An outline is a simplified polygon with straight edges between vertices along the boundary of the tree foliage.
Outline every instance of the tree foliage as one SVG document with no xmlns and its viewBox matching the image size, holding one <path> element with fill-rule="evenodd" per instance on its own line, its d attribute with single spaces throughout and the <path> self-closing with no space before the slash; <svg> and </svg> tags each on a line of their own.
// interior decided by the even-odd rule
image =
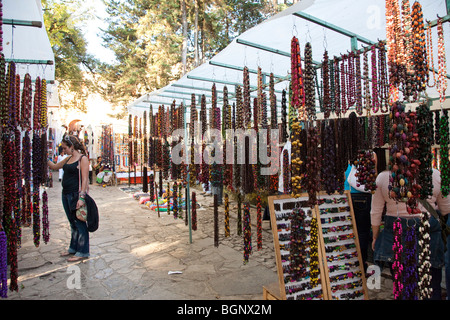
<svg viewBox="0 0 450 320">
<path fill-rule="evenodd" d="M 115 53 L 117 63 L 111 64 L 102 64 L 100 69 L 107 82 L 104 92 L 105 98 L 116 104 L 126 105 L 147 92 L 164 87 L 172 81 L 181 77 L 184 69 L 182 63 L 183 26 L 181 4 L 184 1 L 186 8 L 187 30 L 186 35 L 187 45 L 186 70 L 188 71 L 210 58 L 223 49 L 237 36 L 249 28 L 257 24 L 275 12 L 271 1 L 219 0 L 197 0 L 193 1 L 178 0 L 104 0 L 108 15 L 108 26 L 103 35 L 104 45 Z M 199 59 L 195 59 L 196 53 Z"/>
<path fill-rule="evenodd" d="M 70 1 L 42 0 L 42 4 L 44 12 L 44 19 L 47 32 L 55 57 L 55 77 L 58 82 L 60 90 L 68 92 L 67 99 L 62 99 L 62 107 L 74 107 L 84 111 L 86 110 L 85 101 L 89 92 L 92 88 L 92 83 L 85 79 L 83 68 L 94 72 L 98 62 L 92 55 L 87 52 L 87 43 L 80 28 L 76 26 L 89 17 L 87 13 L 80 13 L 74 14 L 83 1 L 81 0 Z"/>
</svg>

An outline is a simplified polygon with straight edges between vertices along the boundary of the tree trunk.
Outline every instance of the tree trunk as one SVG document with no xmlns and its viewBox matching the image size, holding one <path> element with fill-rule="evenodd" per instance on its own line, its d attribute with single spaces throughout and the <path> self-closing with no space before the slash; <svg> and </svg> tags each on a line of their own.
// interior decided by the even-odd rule
<svg viewBox="0 0 450 320">
<path fill-rule="evenodd" d="M 194 36 L 194 64 L 196 68 L 199 64 L 199 52 L 198 33 L 198 20 L 199 16 L 198 7 L 198 0 L 194 0 L 195 16 Z"/>
<path fill-rule="evenodd" d="M 182 45 L 182 53 L 181 57 L 182 63 L 182 74 L 184 75 L 186 72 L 187 68 L 186 64 L 187 60 L 187 22 L 186 5 L 185 0 L 179 0 L 181 1 L 182 21 L 182 32 L 183 36 Z"/>
</svg>

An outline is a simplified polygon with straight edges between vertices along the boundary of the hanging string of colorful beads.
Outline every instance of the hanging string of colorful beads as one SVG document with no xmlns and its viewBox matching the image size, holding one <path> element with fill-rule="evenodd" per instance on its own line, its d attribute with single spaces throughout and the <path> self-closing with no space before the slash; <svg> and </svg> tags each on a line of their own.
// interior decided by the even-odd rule
<svg viewBox="0 0 450 320">
<path fill-rule="evenodd" d="M 302 190 L 302 186 L 303 172 L 301 171 L 301 167 L 303 163 L 301 159 L 301 149 L 302 145 L 301 140 L 301 132 L 302 130 L 298 121 L 294 121 L 292 125 L 291 138 L 292 143 L 291 150 L 291 189 L 292 197 L 296 198 L 300 197 L 301 192 Z"/>
<path fill-rule="evenodd" d="M 432 293 L 431 280 L 431 264 L 430 260 L 431 255 L 430 248 L 430 222 L 429 224 L 430 215 L 427 211 L 423 211 L 421 215 L 419 230 L 418 243 L 419 250 L 418 255 L 418 269 L 417 267 L 418 275 L 418 296 L 420 300 L 430 299 Z"/>
<path fill-rule="evenodd" d="M 7 238 L 6 234 L 4 230 L 0 230 L 0 297 L 3 298 L 7 298 L 8 286 L 7 281 L 8 279 L 7 274 L 8 268 L 7 255 L 8 257 L 7 250 Z"/>
<path fill-rule="evenodd" d="M 437 89 L 439 93 L 441 105 L 445 100 L 445 94 L 447 86 L 447 76 L 446 57 L 444 37 L 442 22 L 442 18 L 439 18 L 437 23 L 438 43 L 438 76 Z"/>
<path fill-rule="evenodd" d="M 450 163 L 448 155 L 449 153 L 449 148 L 448 146 L 450 142 L 449 135 L 449 123 L 448 110 L 441 110 L 440 123 L 439 132 L 440 130 L 440 163 L 439 167 L 441 174 L 441 191 L 443 196 L 446 197 L 450 192 Z"/>
<path fill-rule="evenodd" d="M 197 208 L 196 193 L 194 192 L 192 192 L 191 207 L 192 205 L 192 218 L 191 216 L 192 225 L 191 227 L 193 231 L 197 230 Z"/>
<path fill-rule="evenodd" d="M 310 230 L 309 251 L 310 279 L 310 283 L 312 287 L 318 286 L 319 275 L 320 271 L 319 270 L 318 244 L 318 223 L 316 217 L 311 217 Z"/>
<path fill-rule="evenodd" d="M 228 193 L 225 193 L 224 198 L 224 208 L 225 216 L 224 220 L 225 228 L 225 237 L 229 237 L 230 235 L 230 221 L 229 204 L 229 198 Z"/>
<path fill-rule="evenodd" d="M 300 48 L 299 40 L 294 36 L 291 41 L 291 78 L 292 96 L 291 105 L 298 113 L 299 120 L 302 121 L 306 120 L 307 116 L 304 108 L 305 106 L 305 98 L 304 83 L 302 67 L 301 65 Z"/>
<path fill-rule="evenodd" d="M 394 279 L 393 280 L 393 289 L 394 299 L 398 300 L 402 298 L 403 286 L 403 282 L 402 275 L 403 271 L 402 256 L 403 251 L 402 240 L 402 228 L 401 221 L 399 218 L 393 223 L 394 238 L 393 247 L 392 247 L 394 255 L 394 261 L 392 266 Z"/>
<path fill-rule="evenodd" d="M 174 219 L 177 219 L 178 217 L 178 207 L 179 209 L 178 202 L 178 187 L 177 182 L 174 182 L 173 189 L 172 197 L 173 205 L 173 215 Z"/>
<path fill-rule="evenodd" d="M 413 220 L 415 225 L 408 225 L 406 230 L 404 251 L 405 253 L 404 271 L 403 284 L 404 282 L 403 291 L 403 300 L 417 300 L 416 290 L 417 286 L 417 256 L 416 235 L 415 220 Z"/>
<path fill-rule="evenodd" d="M 219 246 L 219 233 L 218 214 L 218 195 L 216 194 L 214 194 L 214 201 L 213 199 L 214 210 L 213 215 L 214 213 L 214 246 L 217 247 Z"/>
<path fill-rule="evenodd" d="M 305 223 L 306 215 L 304 211 L 300 208 L 295 208 L 292 212 L 290 217 L 291 223 L 291 231 L 290 236 L 289 249 L 290 275 L 293 281 L 298 281 L 301 279 L 306 277 L 307 255 L 306 251 L 307 241 L 307 233 L 305 227 Z"/>
<path fill-rule="evenodd" d="M 243 223 L 244 233 L 244 264 L 248 263 L 249 259 L 249 255 L 252 253 L 252 249 L 251 228 L 250 206 L 248 202 L 247 201 L 244 205 Z"/>
<path fill-rule="evenodd" d="M 421 187 L 420 190 L 420 199 L 426 199 L 431 196 L 433 192 L 432 173 L 432 164 L 433 156 L 432 152 L 433 138 L 433 116 L 427 103 L 421 103 L 417 108 L 417 131 L 420 142 L 418 145 L 417 155 L 420 162 L 418 177 L 418 183 Z"/>
<path fill-rule="evenodd" d="M 49 242 L 50 238 L 49 228 L 48 205 L 48 196 L 46 191 L 44 191 L 42 197 L 42 221 L 43 227 L 42 234 L 44 243 L 46 244 Z"/>
<path fill-rule="evenodd" d="M 258 251 L 262 249 L 262 218 L 261 203 L 261 199 L 260 195 L 257 195 L 256 201 L 257 217 L 256 215 L 257 221 L 257 249 Z"/>
</svg>

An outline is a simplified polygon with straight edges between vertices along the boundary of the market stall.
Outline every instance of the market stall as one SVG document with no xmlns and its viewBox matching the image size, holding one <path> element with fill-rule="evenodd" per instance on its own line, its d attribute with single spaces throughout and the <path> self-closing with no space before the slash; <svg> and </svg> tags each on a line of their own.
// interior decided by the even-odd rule
<svg viewBox="0 0 450 320">
<path fill-rule="evenodd" d="M 31 229 L 36 247 L 42 242 L 48 243 L 50 236 L 48 216 L 48 200 L 46 188 L 50 186 L 49 171 L 47 167 L 47 155 L 52 153 L 54 147 L 55 130 L 49 127 L 47 108 L 47 100 L 50 84 L 54 79 L 54 58 L 43 22 L 42 8 L 39 1 L 27 0 L 19 8 L 14 0 L 0 2 L 0 36 L 0 77 L 1 81 L 0 96 L 1 103 L 0 114 L 2 137 L 1 142 L 0 179 L 1 183 L 0 216 L 0 285 L 1 297 L 6 297 L 8 289 L 7 280 L 7 270 L 9 264 L 10 278 L 9 289 L 18 291 L 17 280 L 18 276 L 17 253 L 21 240 L 21 235 Z"/>
<path fill-rule="evenodd" d="M 130 120 L 129 158 L 138 159 L 137 151 L 148 154 L 148 160 L 142 158 L 144 165 L 159 170 L 159 179 L 184 184 L 188 196 L 190 187 L 212 192 L 215 198 L 214 213 L 222 198 L 222 191 L 238 198 L 238 229 L 242 228 L 244 264 L 253 251 L 249 206 L 267 205 L 269 199 L 281 192 L 294 201 L 305 197 L 306 208 L 317 208 L 314 218 L 319 219 L 320 200 L 344 193 L 347 168 L 350 162 L 358 168 L 358 184 L 365 185 L 368 192 L 375 192 L 377 185 L 372 150 L 379 148 L 385 149 L 389 155 L 387 159 L 392 175 L 390 181 L 390 197 L 402 205 L 412 215 L 422 215 L 417 203 L 429 197 L 432 168 L 438 168 L 442 178 L 441 193 L 448 196 L 448 111 L 450 105 L 446 95 L 446 84 L 449 77 L 444 29 L 448 27 L 450 8 L 442 1 L 417 1 L 410 5 L 409 1 L 321 1 L 302 2 L 240 35 L 226 48 L 212 59 L 166 87 L 143 96 L 128 107 Z M 281 286 L 281 297 L 299 299 L 368 299 L 364 277 L 359 260 L 351 260 L 352 270 L 327 267 L 320 268 L 321 292 L 312 296 L 310 286 Z M 312 241 L 310 218 L 298 221 L 298 213 L 287 214 L 287 223 L 296 223 L 309 234 L 302 240 L 290 238 L 290 242 L 276 245 L 290 246 L 287 256 L 293 264 L 297 259 L 290 254 L 302 251 L 308 258 L 303 276 L 313 269 L 307 266 L 320 248 L 324 257 L 326 252 L 340 251 L 343 264 L 348 263 L 346 254 L 362 255 L 357 241 L 349 248 L 339 246 L 339 250 L 324 245 L 331 241 L 320 227 L 316 244 L 305 249 L 305 241 Z M 401 279 L 402 268 L 397 266 L 417 262 L 405 261 L 401 253 L 402 232 L 396 229 L 396 251 L 394 294 L 395 299 L 426 299 L 431 297 L 425 288 L 402 293 L 403 281 L 422 284 L 427 272 L 408 274 L 408 280 Z M 277 259 L 281 284 L 297 272 Z M 332 225 L 323 224 L 335 233 L 334 238 L 356 239 L 356 228 L 343 233 Z M 136 128 L 137 119 L 149 117 L 149 134 L 142 136 Z M 420 271 L 427 267 L 426 252 L 420 252 L 409 246 L 410 254 L 423 257 L 417 261 Z M 347 286 L 349 273 L 355 274 L 357 286 Z M 425 213 L 421 221 L 425 227 L 428 219 Z M 187 200 L 187 212 L 189 216 L 191 202 Z M 347 209 L 348 215 L 352 221 L 353 211 Z M 274 228 L 274 239 L 281 235 Z M 421 241 L 427 236 L 419 232 Z M 301 293 L 292 295 L 290 290 Z M 260 226 L 260 215 L 256 224 Z"/>
</svg>

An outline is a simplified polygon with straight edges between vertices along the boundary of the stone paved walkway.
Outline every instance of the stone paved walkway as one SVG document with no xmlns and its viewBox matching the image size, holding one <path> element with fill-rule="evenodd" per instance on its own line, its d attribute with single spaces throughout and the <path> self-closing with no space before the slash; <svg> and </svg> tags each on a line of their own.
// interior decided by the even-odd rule
<svg viewBox="0 0 450 320">
<path fill-rule="evenodd" d="M 192 244 L 189 240 L 189 231 L 184 221 L 162 212 L 160 217 L 119 188 L 128 186 L 104 187 L 90 185 L 90 193 L 96 201 L 100 212 L 100 229 L 90 235 L 91 258 L 81 263 L 70 263 L 58 255 L 67 248 L 70 235 L 70 229 L 61 204 L 61 188 L 59 182 L 55 180 L 54 187 L 47 190 L 49 198 L 50 240 L 48 244 L 41 243 L 37 249 L 33 243 L 31 228 L 23 228 L 22 246 L 18 252 L 19 280 L 19 292 L 8 291 L 8 300 L 33 299 L 68 299 L 73 300 L 96 299 L 121 299 L 125 300 L 144 299 L 175 300 L 214 300 L 218 299 L 249 300 L 262 299 L 263 286 L 278 281 L 273 242 L 269 221 L 263 221 L 263 250 L 256 250 L 256 226 L 252 226 L 253 252 L 247 264 L 243 264 L 243 238 L 236 234 L 236 205 L 233 201 L 230 206 L 231 237 L 225 238 L 223 228 L 223 205 L 219 209 L 220 242 L 219 247 L 214 247 L 212 197 L 197 193 L 198 202 L 203 206 L 198 211 L 198 230 L 192 232 Z M 383 276 L 381 289 L 368 292 L 370 299 L 391 299 L 392 282 Z M 253 225 L 256 220 L 252 215 Z"/>
</svg>

